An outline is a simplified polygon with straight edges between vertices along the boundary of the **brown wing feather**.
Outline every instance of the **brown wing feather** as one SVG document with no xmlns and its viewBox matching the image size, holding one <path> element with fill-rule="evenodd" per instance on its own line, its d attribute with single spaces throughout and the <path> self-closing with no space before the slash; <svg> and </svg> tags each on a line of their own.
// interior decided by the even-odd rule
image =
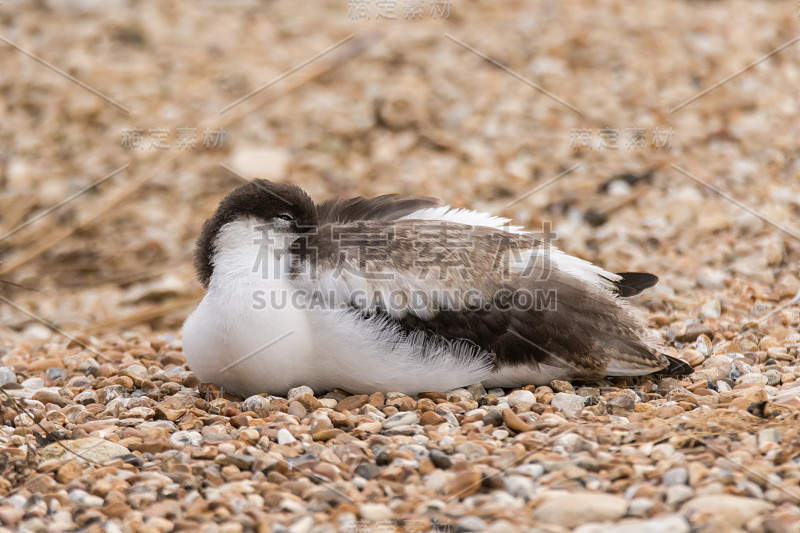
<svg viewBox="0 0 800 533">
<path fill-rule="evenodd" d="M 668 360 L 648 345 L 644 328 L 636 316 L 612 291 L 588 283 L 558 269 L 555 262 L 547 260 L 548 245 L 525 234 L 514 234 L 491 228 L 436 221 L 403 220 L 392 222 L 375 221 L 325 226 L 295 242 L 295 278 L 299 283 L 315 275 L 342 276 L 348 288 L 363 286 L 382 294 L 375 305 L 368 307 L 351 304 L 366 315 L 383 314 L 410 332 L 419 330 L 450 340 L 467 340 L 494 354 L 497 367 L 544 363 L 568 370 L 572 378 L 593 379 L 612 373 L 646 374 L 668 367 Z M 408 295 L 416 290 L 425 292 L 437 305 L 422 312 L 410 306 L 399 310 L 390 307 L 388 293 L 398 288 Z M 540 250 L 523 270 L 512 266 L 529 249 Z M 481 297 L 479 305 L 464 296 L 465 287 Z M 444 306 L 448 291 L 455 296 Z M 514 298 L 525 296 L 526 305 Z M 445 295 L 434 296 L 437 290 Z"/>
</svg>

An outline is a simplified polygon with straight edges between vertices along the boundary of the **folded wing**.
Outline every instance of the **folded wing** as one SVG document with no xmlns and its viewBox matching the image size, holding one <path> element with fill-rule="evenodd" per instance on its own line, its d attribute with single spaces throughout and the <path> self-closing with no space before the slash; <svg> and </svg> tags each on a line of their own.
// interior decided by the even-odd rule
<svg viewBox="0 0 800 533">
<path fill-rule="evenodd" d="M 327 224 L 297 240 L 292 250 L 292 276 L 295 283 L 309 290 L 319 290 L 330 302 L 359 311 L 366 318 L 380 316 L 392 321 L 409 333 L 423 333 L 437 339 L 467 341 L 494 355 L 496 368 L 554 368 L 570 379 L 591 379 L 608 375 L 642 375 L 665 369 L 670 363 L 648 342 L 646 328 L 636 312 L 618 296 L 630 291 L 625 278 L 565 254 L 526 234 L 511 233 L 500 229 L 441 221 L 400 220 L 392 221 L 371 220 L 342 224 Z M 648 283 L 642 277 L 631 290 Z"/>
</svg>

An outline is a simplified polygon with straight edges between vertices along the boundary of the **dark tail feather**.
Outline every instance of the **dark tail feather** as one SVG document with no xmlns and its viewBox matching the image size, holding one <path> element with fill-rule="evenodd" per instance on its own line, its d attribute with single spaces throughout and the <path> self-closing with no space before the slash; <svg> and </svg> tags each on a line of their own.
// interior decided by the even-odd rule
<svg viewBox="0 0 800 533">
<path fill-rule="evenodd" d="M 615 283 L 619 295 L 623 297 L 628 297 L 636 295 L 640 293 L 644 290 L 653 286 L 658 282 L 658 277 L 652 274 L 637 272 L 628 272 L 616 274 L 623 278 Z"/>
<path fill-rule="evenodd" d="M 691 374 L 694 372 L 694 368 L 685 361 L 666 355 L 665 356 L 669 361 L 669 366 L 657 373 L 675 376 L 683 376 Z"/>
</svg>

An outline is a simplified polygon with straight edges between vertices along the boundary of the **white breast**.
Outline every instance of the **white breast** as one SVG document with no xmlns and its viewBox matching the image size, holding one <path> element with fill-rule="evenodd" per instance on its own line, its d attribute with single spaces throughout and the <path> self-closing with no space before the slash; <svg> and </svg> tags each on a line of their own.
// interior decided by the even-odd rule
<svg viewBox="0 0 800 533">
<path fill-rule="evenodd" d="M 261 393 L 284 394 L 292 387 L 306 384 L 316 391 L 340 388 L 355 393 L 398 391 L 409 393 L 444 390 L 480 381 L 491 374 L 491 357 L 465 342 L 433 341 L 421 334 L 406 335 L 389 319 L 377 317 L 367 319 L 350 309 L 311 304 L 304 293 L 288 279 L 284 258 L 261 249 L 252 224 L 240 221 L 225 226 L 221 232 L 219 252 L 214 256 L 214 270 L 207 294 L 185 323 L 183 330 L 183 346 L 188 365 L 201 381 L 209 382 L 244 396 Z"/>
</svg>

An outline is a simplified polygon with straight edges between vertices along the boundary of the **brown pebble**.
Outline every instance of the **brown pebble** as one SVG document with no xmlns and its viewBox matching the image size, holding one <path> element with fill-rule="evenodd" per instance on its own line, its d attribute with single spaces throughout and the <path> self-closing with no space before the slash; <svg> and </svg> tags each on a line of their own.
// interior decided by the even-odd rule
<svg viewBox="0 0 800 533">
<path fill-rule="evenodd" d="M 449 487 L 449 494 L 452 496 L 456 496 L 459 498 L 464 498 L 476 493 L 481 488 L 482 476 L 479 470 L 472 468 L 470 468 L 458 474 Z"/>
<path fill-rule="evenodd" d="M 307 413 L 311 413 L 316 410 L 320 408 L 320 402 L 313 395 L 308 393 L 304 393 L 292 399 L 301 404 L 305 409 Z"/>
<path fill-rule="evenodd" d="M 555 392 L 574 393 L 574 389 L 571 383 L 567 381 L 559 380 L 555 380 L 550 383 L 550 388 Z"/>
<path fill-rule="evenodd" d="M 30 372 L 43 372 L 50 368 L 64 368 L 64 365 L 61 359 L 55 358 L 45 358 L 43 359 L 38 359 L 30 362 L 27 369 Z"/>
<path fill-rule="evenodd" d="M 444 417 L 433 411 L 427 411 L 422 413 L 419 423 L 424 426 L 429 425 L 438 425 L 446 421 Z"/>
<path fill-rule="evenodd" d="M 185 364 L 185 357 L 182 352 L 172 351 L 168 351 L 161 355 L 158 360 L 165 367 L 169 365 L 182 366 Z"/>
<path fill-rule="evenodd" d="M 246 427 L 249 425 L 248 416 L 240 413 L 240 414 L 235 415 L 230 418 L 231 426 L 232 424 L 235 428 Z"/>
<path fill-rule="evenodd" d="M 320 431 L 311 435 L 314 441 L 319 441 L 326 442 L 345 432 L 339 429 L 334 428 Z"/>
<path fill-rule="evenodd" d="M 504 409 L 502 414 L 504 422 L 508 428 L 518 433 L 529 431 L 532 429 L 529 425 L 522 420 L 516 413 L 510 409 Z"/>
<path fill-rule="evenodd" d="M 411 398 L 407 396 L 398 398 L 394 398 L 388 401 L 387 404 L 388 405 L 396 406 L 399 411 L 413 411 L 416 407 L 416 402 Z"/>
<path fill-rule="evenodd" d="M 386 416 L 387 418 L 392 416 L 398 413 L 400 411 L 394 406 L 385 406 L 382 410 L 382 411 Z"/>
<path fill-rule="evenodd" d="M 336 406 L 335 410 L 341 412 L 348 410 L 355 410 L 360 408 L 368 402 L 370 396 L 364 395 L 354 395 L 345 398 L 339 401 Z"/>
<path fill-rule="evenodd" d="M 676 340 L 686 343 L 695 341 L 700 335 L 706 335 L 710 338 L 714 338 L 714 332 L 709 326 L 705 324 L 694 323 L 687 326 L 685 331 L 679 332 L 676 336 Z"/>
<path fill-rule="evenodd" d="M 438 400 L 445 400 L 448 398 L 444 392 L 422 392 L 417 395 L 421 400 L 423 398 L 432 400 L 435 402 Z"/>
<path fill-rule="evenodd" d="M 69 483 L 78 477 L 83 474 L 83 469 L 80 463 L 76 460 L 73 459 L 68 461 L 59 467 L 56 473 L 56 480 L 60 483 L 65 484 Z"/>
<path fill-rule="evenodd" d="M 377 408 L 382 408 L 385 404 L 385 397 L 383 393 L 379 392 L 375 392 L 369 396 L 368 403 L 373 406 Z"/>
</svg>

